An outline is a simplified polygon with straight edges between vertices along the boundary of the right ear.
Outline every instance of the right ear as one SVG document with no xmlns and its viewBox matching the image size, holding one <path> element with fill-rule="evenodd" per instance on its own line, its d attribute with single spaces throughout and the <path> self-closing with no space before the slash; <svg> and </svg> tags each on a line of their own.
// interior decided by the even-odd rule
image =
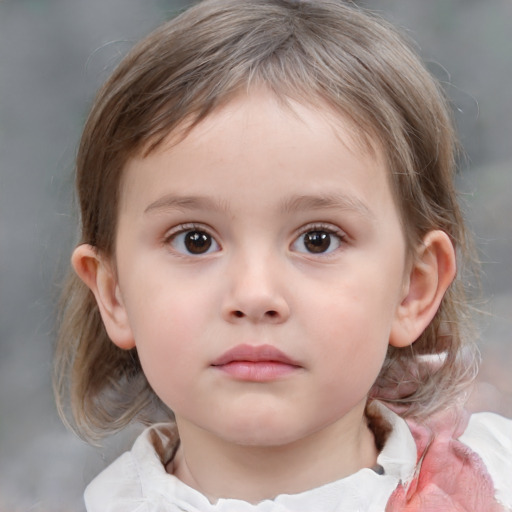
<svg viewBox="0 0 512 512">
<path fill-rule="evenodd" d="M 115 345 L 122 349 L 128 350 L 135 346 L 134 338 L 128 320 L 128 316 L 122 301 L 116 274 L 109 259 L 101 255 L 95 247 L 87 244 L 80 244 L 73 252 L 71 260 L 72 266 L 79 277 L 90 289 L 94 294 L 104 325 L 109 337 Z"/>
</svg>

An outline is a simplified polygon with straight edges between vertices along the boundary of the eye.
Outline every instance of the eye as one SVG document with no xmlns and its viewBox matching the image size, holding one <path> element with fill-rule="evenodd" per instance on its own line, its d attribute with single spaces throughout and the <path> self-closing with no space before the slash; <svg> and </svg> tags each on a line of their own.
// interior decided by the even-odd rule
<svg viewBox="0 0 512 512">
<path fill-rule="evenodd" d="M 322 228 L 314 228 L 302 233 L 294 242 L 292 245 L 292 249 L 300 253 L 319 254 L 323 254 L 330 253 L 339 248 L 343 240 L 343 235 L 330 229 Z"/>
<path fill-rule="evenodd" d="M 215 239 L 208 233 L 199 229 L 186 229 L 170 236 L 168 240 L 169 245 L 178 253 L 192 255 L 202 255 L 218 251 L 220 248 Z"/>
</svg>

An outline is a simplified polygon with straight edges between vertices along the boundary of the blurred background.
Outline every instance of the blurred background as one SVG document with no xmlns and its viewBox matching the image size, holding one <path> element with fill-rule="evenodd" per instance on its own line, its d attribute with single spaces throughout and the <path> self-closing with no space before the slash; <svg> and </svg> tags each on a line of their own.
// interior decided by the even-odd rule
<svg viewBox="0 0 512 512">
<path fill-rule="evenodd" d="M 134 42 L 189 3 L 157 0 L 0 0 L 0 511 L 83 511 L 82 494 L 84 486 L 108 463 L 131 444 L 135 430 L 107 442 L 100 448 L 91 448 L 64 429 L 57 416 L 53 402 L 50 377 L 56 303 L 76 233 L 72 186 L 73 162 L 81 129 L 95 91 Z M 409 33 L 432 72 L 444 82 L 455 111 L 460 134 L 467 155 L 459 180 L 467 217 L 474 231 L 483 267 L 484 316 L 478 317 L 484 363 L 469 406 L 474 410 L 492 410 L 512 417 L 512 88 L 512 2 L 508 0 L 367 0 L 358 3 L 376 10 Z"/>
</svg>

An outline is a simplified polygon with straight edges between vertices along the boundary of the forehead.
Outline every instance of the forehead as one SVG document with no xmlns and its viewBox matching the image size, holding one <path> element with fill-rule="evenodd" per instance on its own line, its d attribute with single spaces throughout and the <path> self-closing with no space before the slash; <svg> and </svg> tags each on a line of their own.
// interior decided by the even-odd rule
<svg viewBox="0 0 512 512">
<path fill-rule="evenodd" d="M 307 189 L 313 192 L 320 187 L 324 193 L 328 187 L 353 188 L 371 180 L 371 187 L 388 191 L 388 174 L 382 152 L 372 137 L 361 135 L 360 129 L 325 104 L 306 105 L 291 99 L 284 100 L 265 90 L 254 90 L 236 96 L 191 128 L 185 123 L 147 156 L 140 155 L 128 161 L 124 173 L 121 197 L 121 208 L 141 197 L 144 190 L 157 201 L 160 192 L 166 188 L 171 192 L 189 195 L 193 193 L 211 193 L 222 199 L 233 195 L 242 196 L 247 193 L 247 184 L 257 186 L 267 180 L 284 193 L 300 195 Z"/>
<path fill-rule="evenodd" d="M 239 121 L 247 128 L 251 128 L 258 123 L 267 129 L 273 127 L 277 118 L 288 124 L 288 130 L 293 129 L 293 125 L 301 124 L 313 131 L 322 125 L 321 134 L 329 136 L 333 135 L 348 149 L 380 159 L 382 151 L 376 137 L 368 132 L 374 128 L 366 126 L 364 128 L 351 119 L 357 107 L 349 112 L 342 112 L 339 106 L 333 106 L 315 92 L 305 90 L 274 91 L 263 85 L 252 84 L 244 88 L 238 89 L 235 93 L 219 99 L 219 106 L 198 123 L 192 115 L 179 125 L 165 140 L 163 146 L 169 148 L 183 140 L 188 134 L 190 129 L 194 129 L 196 136 L 207 135 L 211 128 L 216 129 L 220 126 Z"/>
</svg>

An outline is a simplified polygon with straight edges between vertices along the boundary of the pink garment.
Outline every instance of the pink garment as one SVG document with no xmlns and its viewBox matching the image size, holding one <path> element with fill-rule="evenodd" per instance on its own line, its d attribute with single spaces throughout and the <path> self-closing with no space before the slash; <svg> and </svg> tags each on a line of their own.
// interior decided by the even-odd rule
<svg viewBox="0 0 512 512">
<path fill-rule="evenodd" d="M 495 499 L 494 485 L 480 456 L 458 440 L 466 428 L 469 420 L 469 414 L 459 409 L 451 409 L 435 415 L 423 425 L 408 421 L 409 426 L 417 445 L 418 459 L 415 474 L 410 482 L 400 484 L 392 494 L 386 508 L 386 512 L 500 512 L 507 510 Z"/>
</svg>

